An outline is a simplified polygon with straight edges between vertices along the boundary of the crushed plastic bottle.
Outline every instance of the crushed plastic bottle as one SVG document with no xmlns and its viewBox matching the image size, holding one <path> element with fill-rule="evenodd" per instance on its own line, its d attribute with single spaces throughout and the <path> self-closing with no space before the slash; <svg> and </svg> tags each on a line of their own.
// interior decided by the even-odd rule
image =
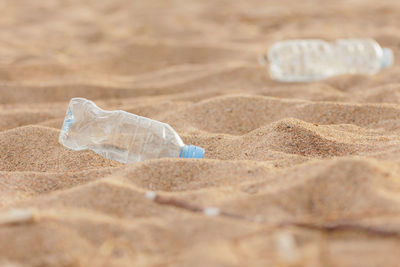
<svg viewBox="0 0 400 267">
<path fill-rule="evenodd" d="M 82 98 L 71 98 L 69 105 L 59 138 L 59 142 L 66 147 L 73 150 L 83 150 L 90 149 L 104 157 L 113 160 L 123 163 L 130 163 L 142 161 L 149 159 L 168 157 L 195 158 L 204 158 L 204 149 L 191 145 L 185 145 L 177 133 L 167 124 L 120 110 L 112 111 L 106 111 L 99 108 L 96 104 L 89 100 Z"/>
<path fill-rule="evenodd" d="M 383 48 L 375 41 L 371 39 L 339 39 L 335 43 L 331 43 L 321 40 L 309 39 L 311 40 L 291 40 L 279 42 L 273 45 L 269 50 L 267 56 L 263 58 L 265 63 L 269 63 L 271 77 L 276 80 L 284 82 L 305 82 L 319 80 L 333 76 L 343 74 L 374 74 L 385 68 L 390 67 L 393 63 L 393 51 L 387 48 Z"/>
</svg>

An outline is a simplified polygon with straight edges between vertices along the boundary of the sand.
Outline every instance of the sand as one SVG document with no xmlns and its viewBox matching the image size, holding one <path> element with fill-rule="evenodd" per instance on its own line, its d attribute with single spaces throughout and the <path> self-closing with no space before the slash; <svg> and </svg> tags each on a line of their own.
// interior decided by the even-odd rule
<svg viewBox="0 0 400 267">
<path fill-rule="evenodd" d="M 311 83 L 286 84 L 271 80 L 266 67 L 258 64 L 258 58 L 276 41 L 293 38 L 322 38 L 328 40 L 350 37 L 369 37 L 394 50 L 395 56 L 399 57 L 400 31 L 400 3 L 396 0 L 341 1 L 253 0 L 240 1 L 204 0 L 89 1 L 75 0 L 2 0 L 0 7 L 0 266 L 310 266 L 398 266 L 400 253 L 400 67 L 398 63 L 374 76 L 345 75 Z M 86 97 L 105 109 L 121 109 L 168 123 L 181 135 L 184 142 L 205 147 L 205 159 L 159 159 L 125 165 L 105 159 L 91 151 L 70 151 L 58 143 L 58 136 L 70 97 Z"/>
</svg>

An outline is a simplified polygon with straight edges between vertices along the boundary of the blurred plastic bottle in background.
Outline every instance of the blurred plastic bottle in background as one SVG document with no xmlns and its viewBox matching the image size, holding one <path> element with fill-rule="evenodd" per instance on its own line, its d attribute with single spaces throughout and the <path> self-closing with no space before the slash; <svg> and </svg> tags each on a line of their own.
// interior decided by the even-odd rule
<svg viewBox="0 0 400 267">
<path fill-rule="evenodd" d="M 59 142 L 66 147 L 73 150 L 84 150 L 89 149 L 94 151 L 104 157 L 113 160 L 123 163 L 131 163 L 151 159 L 167 157 L 196 158 L 204 158 L 204 149 L 191 145 L 185 145 L 176 132 L 167 124 L 147 118 L 135 115 L 121 110 L 111 111 L 106 111 L 99 108 L 92 101 L 82 98 L 72 98 L 70 102 L 59 138 Z"/>
<path fill-rule="evenodd" d="M 342 74 L 374 74 L 385 68 L 390 67 L 393 63 L 393 51 L 387 48 L 383 48 L 375 41 L 371 39 L 339 39 L 335 43 L 331 43 L 321 40 L 311 40 L 289 40 L 276 43 L 270 48 L 266 57 L 264 57 L 264 62 L 269 64 L 270 74 L 273 79 L 284 82 L 305 82 L 319 80 L 329 77 Z"/>
</svg>

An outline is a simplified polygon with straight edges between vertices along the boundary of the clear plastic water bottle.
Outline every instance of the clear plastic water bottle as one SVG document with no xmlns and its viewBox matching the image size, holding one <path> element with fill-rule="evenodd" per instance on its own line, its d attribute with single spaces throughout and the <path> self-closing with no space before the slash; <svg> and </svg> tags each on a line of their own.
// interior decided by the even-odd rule
<svg viewBox="0 0 400 267">
<path fill-rule="evenodd" d="M 204 150 L 199 147 L 191 145 L 185 145 L 177 133 L 167 124 L 147 118 L 135 115 L 121 110 L 111 111 L 106 111 L 99 108 L 96 104 L 89 100 L 82 98 L 71 98 L 69 105 L 59 138 L 59 142 L 66 147 L 73 150 L 84 150 L 89 149 L 94 151 L 104 157 L 110 159 L 123 163 L 131 163 L 151 159 L 167 157 L 196 158 L 204 158 Z"/>
<path fill-rule="evenodd" d="M 390 67 L 393 63 L 393 52 L 387 48 L 383 48 L 375 41 L 371 39 L 339 39 L 335 43 L 331 43 L 321 40 L 311 40 L 291 40 L 279 42 L 273 45 L 268 52 L 267 58 L 263 57 L 269 64 L 271 77 L 276 80 L 284 82 L 305 82 L 319 80 L 329 77 L 342 74 L 374 74 L 384 68 Z"/>
</svg>

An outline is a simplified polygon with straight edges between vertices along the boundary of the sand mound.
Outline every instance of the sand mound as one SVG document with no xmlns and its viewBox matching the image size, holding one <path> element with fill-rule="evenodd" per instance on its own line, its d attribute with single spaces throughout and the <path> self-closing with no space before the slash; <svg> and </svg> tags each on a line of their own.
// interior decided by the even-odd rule
<svg viewBox="0 0 400 267">
<path fill-rule="evenodd" d="M 1 131 L 18 127 L 25 125 L 32 124 L 40 123 L 42 121 L 48 120 L 52 118 L 53 118 L 53 114 L 49 112 L 33 111 L 22 111 L 18 110 L 16 111 L 0 112 L 0 131 Z"/>
<path fill-rule="evenodd" d="M 34 197 L 42 194 L 46 194 L 57 191 L 81 185 L 94 180 L 100 179 L 116 171 L 116 168 L 101 168 L 92 170 L 72 172 L 68 171 L 64 172 L 50 172 L 14 171 L 10 172 L 0 171 L 0 207 L 4 207 L 11 204 L 13 202 L 19 201 Z"/>
<path fill-rule="evenodd" d="M 247 181 L 247 177 L 252 181 L 260 179 L 265 179 L 271 173 L 276 172 L 266 164 L 253 162 L 231 161 L 217 161 L 203 160 L 199 162 L 199 160 L 179 160 L 163 159 L 127 167 L 121 175 L 125 181 L 129 182 L 145 190 L 168 191 L 173 192 L 197 190 L 212 187 L 221 187 Z M 248 177 L 249 172 L 254 176 Z M 196 172 L 191 171 L 195 168 Z"/>
<path fill-rule="evenodd" d="M 397 105 L 350 104 L 346 103 L 316 102 L 256 96 L 240 95 L 234 96 L 224 96 L 202 101 L 192 106 L 178 112 L 174 112 L 165 116 L 165 120 L 175 127 L 182 128 L 191 126 L 201 130 L 213 133 L 223 133 L 235 135 L 239 135 L 247 133 L 266 124 L 289 117 L 300 119 L 310 123 L 325 124 L 351 124 L 364 127 L 369 127 L 374 128 L 383 125 L 388 120 L 392 121 L 400 115 L 400 110 Z M 207 120 L 202 119 L 206 116 Z"/>
<path fill-rule="evenodd" d="M 67 227 L 55 224 L 52 222 L 47 222 L 41 225 L 31 225 L 15 228 L 4 228 L 0 229 L 1 234 L 3 238 L 0 242 L 1 253 L 4 260 L 0 261 L 4 266 L 11 265 L 17 265 L 21 263 L 29 265 L 45 266 L 58 265 L 62 262 L 66 266 L 77 266 L 90 264 L 90 260 L 89 256 L 81 257 L 80 253 L 84 252 L 89 254 L 94 253 L 93 248 L 89 242 Z M 37 256 L 32 260 L 31 256 L 26 254 L 23 248 L 27 248 Z M 18 234 L 21 238 L 15 238 Z M 66 255 L 65 250 L 69 251 Z M 53 255 L 48 258 L 47 255 Z M 29 233 L 34 233 L 33 235 Z"/>
<path fill-rule="evenodd" d="M 391 165 L 379 162 L 350 159 L 344 159 L 327 163 L 321 166 L 321 162 L 314 162 L 289 169 L 282 174 L 285 178 L 274 186 L 268 183 L 263 186 L 258 183 L 256 192 L 238 202 L 232 203 L 225 203 L 225 207 L 231 211 L 246 210 L 247 215 L 258 216 L 264 215 L 265 220 L 277 220 L 279 212 L 283 217 L 308 217 L 314 220 L 327 220 L 340 221 L 353 220 L 398 213 L 398 199 L 393 197 L 400 187 L 396 178 L 397 172 L 397 166 L 391 166 L 395 169 L 390 172 L 386 171 Z M 268 203 L 264 208 L 260 210 L 261 203 Z M 307 172 L 307 176 L 298 175 Z"/>
<path fill-rule="evenodd" d="M 69 150 L 58 143 L 58 139 L 59 131 L 47 127 L 29 126 L 23 127 L 1 132 L 0 135 L 0 171 L 27 171 L 56 172 L 54 171 L 71 172 L 92 169 L 102 167 L 107 167 L 118 166 L 118 164 L 109 160 L 105 159 L 93 152 L 85 151 L 84 153 Z"/>
</svg>

